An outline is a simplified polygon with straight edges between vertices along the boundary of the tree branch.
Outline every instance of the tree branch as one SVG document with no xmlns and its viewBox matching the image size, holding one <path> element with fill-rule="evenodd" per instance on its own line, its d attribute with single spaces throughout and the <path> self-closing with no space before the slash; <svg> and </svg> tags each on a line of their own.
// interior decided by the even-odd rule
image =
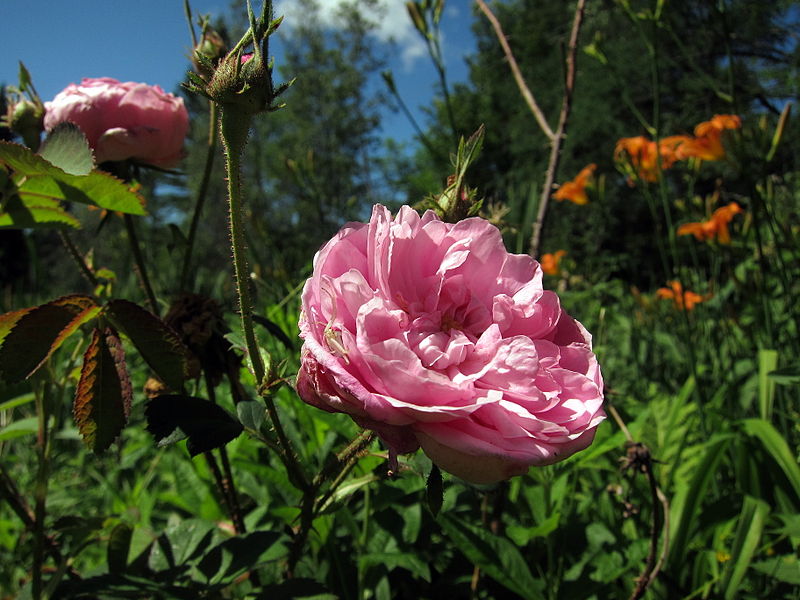
<svg viewBox="0 0 800 600">
<path fill-rule="evenodd" d="M 508 63 L 521 94 L 528 105 L 542 131 L 548 138 L 551 142 L 555 139 L 556 135 L 550 127 L 544 115 L 524 79 L 500 24 L 495 16 L 483 0 L 475 0 L 478 6 L 492 25 L 505 54 Z M 583 5 L 583 0 L 579 3 Z"/>
<path fill-rule="evenodd" d="M 583 20 L 586 0 L 578 0 L 575 11 L 566 57 L 566 72 L 564 93 L 556 132 L 551 138 L 551 150 L 539 203 L 536 221 L 534 223 L 529 249 L 529 254 L 534 257 L 538 255 L 543 225 L 546 217 L 548 206 L 560 159 L 563 142 L 566 134 L 566 127 L 571 109 L 576 73 L 576 58 L 578 37 Z"/>
</svg>

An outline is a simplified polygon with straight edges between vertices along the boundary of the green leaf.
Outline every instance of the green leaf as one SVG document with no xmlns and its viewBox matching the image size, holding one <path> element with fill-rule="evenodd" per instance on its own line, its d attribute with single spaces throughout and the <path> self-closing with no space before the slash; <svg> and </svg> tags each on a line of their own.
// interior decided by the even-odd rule
<svg viewBox="0 0 800 600">
<path fill-rule="evenodd" d="M 97 306 L 92 298 L 82 295 L 68 295 L 34 308 L 7 314 L 0 317 L 0 328 L 8 329 L 0 349 L 0 378 L 11 383 L 18 382 L 34 373 L 61 344 L 67 336 L 76 330 L 75 320 L 83 321 L 89 311 Z"/>
<path fill-rule="evenodd" d="M 404 508 L 402 511 L 403 524 L 402 535 L 403 540 L 410 544 L 414 544 L 418 537 L 421 528 L 422 520 L 422 512 L 420 503 L 415 503 Z"/>
<path fill-rule="evenodd" d="M 434 517 L 438 516 L 442 506 L 443 500 L 443 486 L 441 472 L 437 465 L 433 464 L 427 480 L 426 491 L 426 495 L 428 506 Z"/>
<path fill-rule="evenodd" d="M 137 349 L 142 357 L 164 383 L 174 391 L 180 391 L 183 387 L 183 381 L 189 377 L 190 355 L 175 331 L 155 315 L 134 303 L 126 300 L 112 300 L 107 305 L 107 316 L 117 329 L 126 335 Z"/>
<path fill-rule="evenodd" d="M 266 409 L 263 403 L 259 401 L 243 401 L 236 404 L 237 414 L 240 422 L 246 429 L 258 432 L 266 419 Z"/>
<path fill-rule="evenodd" d="M 775 387 L 775 382 L 768 377 L 768 373 L 775 370 L 777 365 L 778 355 L 777 351 L 766 349 L 759 349 L 758 354 L 758 388 L 759 410 L 759 416 L 767 421 L 771 420 L 772 415 Z"/>
<path fill-rule="evenodd" d="M 323 585 L 311 579 L 301 578 L 294 578 L 282 582 L 278 584 L 273 584 L 263 587 L 260 594 L 255 597 L 259 600 L 300 600 L 307 598 L 310 600 L 336 600 L 340 597 L 333 594 Z"/>
<path fill-rule="evenodd" d="M 732 560 L 727 563 L 719 588 L 724 591 L 724 600 L 731 600 L 736 597 L 741 583 L 758 546 L 769 510 L 768 503 L 747 495 L 738 521 L 737 529 L 731 551 Z"/>
<path fill-rule="evenodd" d="M 345 483 L 336 488 L 336 490 L 321 508 L 320 513 L 323 514 L 328 511 L 339 502 L 349 497 L 362 488 L 371 483 L 382 478 L 372 473 L 369 473 L 360 477 L 347 480 Z"/>
<path fill-rule="evenodd" d="M 777 385 L 795 385 L 800 384 L 800 363 L 780 369 L 774 370 L 768 373 L 768 377 L 774 381 Z"/>
<path fill-rule="evenodd" d="M 144 216 L 144 199 L 138 194 L 130 189 L 129 185 L 105 172 L 94 171 L 86 175 L 74 175 L 67 173 L 24 146 L 7 142 L 0 142 L 0 162 L 14 170 L 17 179 L 25 179 L 28 193 L 36 192 L 38 187 L 44 187 L 50 193 L 54 189 L 53 180 L 58 185 L 60 198 L 80 203 L 96 205 L 108 210 Z M 33 179 L 40 180 L 36 183 L 28 183 Z M 41 181 L 45 179 L 52 181 Z"/>
<path fill-rule="evenodd" d="M 669 559 L 680 561 L 684 559 L 695 518 L 701 513 L 702 506 L 707 490 L 720 462 L 733 438 L 729 435 L 715 437 L 707 443 L 705 453 L 695 468 L 692 479 L 687 482 L 676 482 L 677 492 L 672 505 L 670 521 L 675 527 L 669 551 Z"/>
<path fill-rule="evenodd" d="M 280 341 L 285 348 L 290 351 L 295 351 L 295 342 L 281 329 L 279 325 L 268 319 L 259 315 L 253 315 L 252 317 L 255 322 L 265 327 L 273 337 Z"/>
<path fill-rule="evenodd" d="M 767 421 L 760 419 L 747 419 L 741 422 L 744 431 L 749 435 L 759 440 L 767 452 L 776 462 L 783 471 L 793 488 L 798 500 L 800 500 L 800 468 L 789 446 L 785 440 L 773 425 Z"/>
<path fill-rule="evenodd" d="M 525 527 L 518 525 L 509 525 L 506 532 L 510 539 L 519 546 L 525 546 L 533 539 L 537 537 L 546 537 L 551 533 L 557 529 L 560 521 L 560 512 L 556 511 L 544 520 L 541 524 L 531 527 Z"/>
<path fill-rule="evenodd" d="M 147 402 L 145 410 L 148 431 L 153 434 L 160 446 L 175 442 L 188 437 L 187 448 L 191 456 L 223 446 L 241 434 L 244 429 L 240 423 L 219 406 L 206 399 L 180 395 L 161 395 Z"/>
<path fill-rule="evenodd" d="M 23 62 L 19 61 L 18 79 L 19 89 L 22 92 L 33 92 L 32 79 L 29 72 Z"/>
<path fill-rule="evenodd" d="M 144 198 L 136 192 L 132 191 L 128 184 L 103 171 L 95 171 L 85 176 L 74 176 L 68 175 L 58 179 L 59 185 L 67 200 L 85 204 L 93 204 L 107 210 L 136 215 L 146 215 Z"/>
<path fill-rule="evenodd" d="M 93 154 L 85 136 L 78 126 L 70 122 L 61 122 L 49 132 L 38 153 L 43 158 L 53 165 L 72 175 L 88 175 L 95 167 Z"/>
<path fill-rule="evenodd" d="M 393 552 L 376 552 L 363 554 L 359 558 L 359 562 L 362 568 L 366 568 L 374 566 L 384 566 L 387 572 L 391 571 L 398 567 L 405 569 L 417 577 L 429 582 L 431 578 L 429 565 L 416 555 L 411 553 Z"/>
<path fill-rule="evenodd" d="M 115 526 L 110 535 L 107 548 L 107 561 L 109 573 L 116 574 L 122 573 L 126 570 L 133 529 L 128 525 L 124 523 L 120 523 Z"/>
<path fill-rule="evenodd" d="M 532 576 L 525 560 L 514 544 L 506 538 L 497 536 L 484 529 L 476 527 L 449 514 L 443 514 L 437 519 L 444 531 L 456 547 L 475 565 L 479 566 L 487 575 L 519 596 L 532 599 L 542 598 L 544 584 Z"/>
<path fill-rule="evenodd" d="M 120 343 L 115 333 L 110 328 L 103 332 L 95 328 L 91 342 L 84 355 L 83 364 L 73 406 L 74 419 L 86 445 L 96 453 L 100 453 L 107 449 L 118 436 L 126 423 L 130 408 L 130 383 L 123 363 L 119 362 Z"/>
<path fill-rule="evenodd" d="M 0 411 L 10 410 L 17 407 L 34 401 L 36 396 L 32 393 L 26 393 L 10 400 L 0 403 Z"/>
<path fill-rule="evenodd" d="M 35 433 L 38 431 L 38 417 L 27 417 L 13 422 L 0 429 L 0 442 Z"/>
<path fill-rule="evenodd" d="M 165 532 L 170 544 L 171 555 L 175 564 L 181 565 L 199 558 L 212 542 L 215 528 L 214 524 L 201 519 L 187 519 L 179 522 L 176 526 L 168 528 Z"/>
<path fill-rule="evenodd" d="M 285 555 L 286 548 L 280 543 L 285 536 L 277 532 L 269 531 L 258 531 L 231 538 L 222 542 L 206 553 L 198 564 L 198 568 L 206 577 L 209 583 L 216 583 L 229 580 L 248 570 L 271 560 L 275 560 Z"/>
<path fill-rule="evenodd" d="M 793 554 L 778 556 L 763 561 L 755 562 L 750 565 L 754 570 L 758 571 L 778 580 L 796 586 L 800 586 L 800 558 Z"/>
<path fill-rule="evenodd" d="M 79 229 L 81 226 L 80 221 L 63 209 L 58 202 L 44 197 L 29 197 L 21 195 L 12 195 L 4 205 L 4 211 L 0 211 L 0 229 L 33 229 L 74 228 Z"/>
</svg>

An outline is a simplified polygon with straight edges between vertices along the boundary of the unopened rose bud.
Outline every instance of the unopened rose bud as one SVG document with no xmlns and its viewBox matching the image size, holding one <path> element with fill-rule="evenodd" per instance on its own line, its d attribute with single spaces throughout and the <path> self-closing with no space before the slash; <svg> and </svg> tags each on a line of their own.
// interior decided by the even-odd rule
<svg viewBox="0 0 800 600">
<path fill-rule="evenodd" d="M 290 84 L 274 86 L 272 80 L 272 65 L 268 61 L 268 40 L 281 23 L 282 18 L 272 19 L 272 2 L 265 0 L 261 13 L 257 19 L 248 4 L 250 27 L 233 49 L 214 66 L 200 51 L 195 54 L 204 67 L 213 68 L 211 79 L 189 72 L 190 81 L 185 87 L 209 98 L 222 109 L 222 123 L 223 137 L 229 137 L 234 129 L 238 131 L 235 137 L 245 140 L 250 119 L 256 114 L 277 109 L 281 106 L 275 104 L 275 100 Z"/>
<path fill-rule="evenodd" d="M 227 54 L 228 49 L 224 39 L 218 32 L 210 28 L 206 28 L 203 33 L 203 37 L 194 49 L 192 62 L 196 72 L 205 80 L 210 80 L 218 63 Z"/>
<path fill-rule="evenodd" d="M 22 98 L 14 103 L 10 104 L 7 118 L 9 127 L 17 134 L 22 137 L 25 144 L 32 149 L 38 148 L 41 134 L 44 129 L 43 121 L 45 112 L 44 107 L 41 103 Z"/>
<path fill-rule="evenodd" d="M 265 64 L 263 58 L 232 52 L 220 62 L 207 88 L 207 92 L 212 99 L 224 107 L 234 107 L 248 114 L 256 114 L 268 109 L 275 96 L 270 73 Z"/>
</svg>

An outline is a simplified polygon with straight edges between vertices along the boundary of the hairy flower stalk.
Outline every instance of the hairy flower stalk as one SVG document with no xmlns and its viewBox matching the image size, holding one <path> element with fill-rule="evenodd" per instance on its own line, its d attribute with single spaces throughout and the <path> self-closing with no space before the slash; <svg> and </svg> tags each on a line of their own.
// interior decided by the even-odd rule
<svg viewBox="0 0 800 600">
<path fill-rule="evenodd" d="M 220 138 L 225 151 L 229 204 L 229 221 L 234 267 L 243 333 L 256 382 L 260 389 L 265 385 L 268 374 L 257 343 L 253 325 L 253 306 L 249 283 L 249 265 L 247 260 L 243 213 L 243 198 L 241 186 L 241 157 L 247 142 L 250 126 L 255 115 L 276 110 L 283 105 L 274 103 L 278 97 L 291 83 L 275 87 L 272 82 L 272 64 L 267 62 L 269 37 L 279 26 L 281 19 L 272 19 L 272 2 L 268 0 L 262 6 L 261 14 L 256 18 L 248 1 L 249 29 L 226 57 L 215 64 L 202 52 L 195 52 L 195 59 L 212 74 L 208 79 L 190 71 L 188 88 L 210 99 L 220 110 Z M 302 488 L 307 488 L 307 481 L 295 458 L 281 424 L 273 400 L 265 393 L 264 400 L 283 452 L 282 458 L 294 481 Z M 244 51 L 252 44 L 252 52 Z"/>
</svg>

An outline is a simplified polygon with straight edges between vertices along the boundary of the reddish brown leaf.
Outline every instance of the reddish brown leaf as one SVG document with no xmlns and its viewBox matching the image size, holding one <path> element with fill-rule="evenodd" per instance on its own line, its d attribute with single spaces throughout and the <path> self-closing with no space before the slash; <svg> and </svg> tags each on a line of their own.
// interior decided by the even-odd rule
<svg viewBox="0 0 800 600">
<path fill-rule="evenodd" d="M 32 308 L 26 308 L 13 311 L 0 315 L 0 345 L 1 345 L 6 336 L 21 317 L 32 310 Z"/>
<path fill-rule="evenodd" d="M 116 347 L 115 352 L 119 349 L 116 333 L 108 329 L 104 333 L 95 327 L 91 342 L 84 355 L 84 360 L 73 406 L 73 418 L 85 442 L 96 454 L 106 450 L 118 436 L 127 421 L 126 402 L 129 409 L 129 397 L 126 401 L 125 394 L 130 392 L 130 384 L 126 373 L 121 379 L 117 363 L 109 347 L 108 337 Z"/>
<path fill-rule="evenodd" d="M 114 361 L 120 383 L 124 414 L 126 422 L 130 415 L 132 398 L 132 388 L 126 365 L 124 350 L 121 341 L 117 332 L 111 328 L 107 328 L 105 338 L 110 353 Z"/>
<path fill-rule="evenodd" d="M 91 297 L 83 295 L 72 295 L 62 297 L 40 306 L 9 313 L 0 317 L 0 333 L 5 327 L 7 332 L 3 338 L 0 348 L 0 378 L 10 383 L 18 382 L 34 373 L 63 342 L 72 333 L 81 325 L 97 315 L 99 308 Z"/>
</svg>

